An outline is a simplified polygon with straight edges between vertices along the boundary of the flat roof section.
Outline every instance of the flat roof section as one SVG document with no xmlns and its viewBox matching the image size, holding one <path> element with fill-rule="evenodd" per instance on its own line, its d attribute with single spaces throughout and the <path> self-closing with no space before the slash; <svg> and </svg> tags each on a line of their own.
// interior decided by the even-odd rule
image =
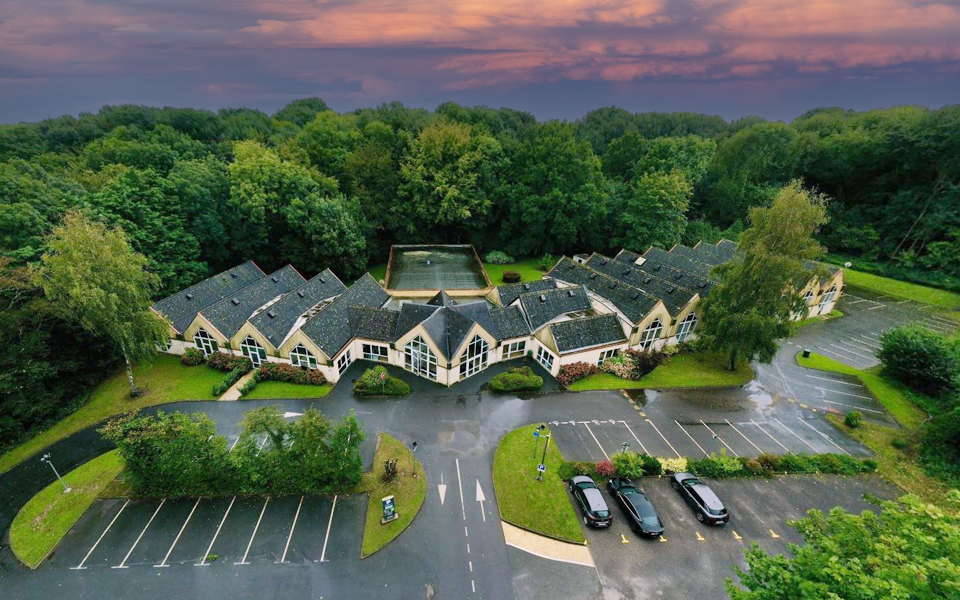
<svg viewBox="0 0 960 600">
<path fill-rule="evenodd" d="M 486 290 L 492 287 L 491 283 L 475 250 L 472 245 L 395 245 L 391 249 L 386 276 L 386 289 L 391 290 L 415 291 L 464 290 Z"/>
</svg>

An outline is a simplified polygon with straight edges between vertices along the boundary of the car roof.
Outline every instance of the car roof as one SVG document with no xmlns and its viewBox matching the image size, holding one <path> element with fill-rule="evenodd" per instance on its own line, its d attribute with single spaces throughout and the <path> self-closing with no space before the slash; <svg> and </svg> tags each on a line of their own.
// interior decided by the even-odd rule
<svg viewBox="0 0 960 600">
<path fill-rule="evenodd" d="M 580 476 L 576 476 L 571 479 L 572 483 L 576 484 L 585 483 L 589 483 L 595 485 L 591 477 L 580 475 Z"/>
<path fill-rule="evenodd" d="M 592 511 L 609 510 L 598 488 L 588 488 L 583 490 L 583 494 L 587 501 L 591 510 Z"/>
<path fill-rule="evenodd" d="M 698 485 L 691 486 L 697 493 L 706 507 L 715 510 L 723 510 L 724 508 L 722 503 L 712 490 L 707 485 L 701 484 L 696 484 Z"/>
</svg>

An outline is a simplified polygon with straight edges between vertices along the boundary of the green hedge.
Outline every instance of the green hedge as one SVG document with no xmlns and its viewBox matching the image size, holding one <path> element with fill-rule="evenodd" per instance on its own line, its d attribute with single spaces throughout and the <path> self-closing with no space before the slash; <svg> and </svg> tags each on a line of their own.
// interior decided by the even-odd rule
<svg viewBox="0 0 960 600">
<path fill-rule="evenodd" d="M 511 369 L 492 378 L 489 383 L 489 387 L 491 391 L 498 393 L 525 391 L 537 391 L 541 389 L 543 384 L 543 378 L 534 374 L 530 367 L 517 367 Z"/>
<path fill-rule="evenodd" d="M 732 457 L 722 452 L 700 459 L 688 459 L 688 469 L 697 475 L 716 479 L 732 477 L 768 477 L 778 473 L 811 474 L 819 473 L 824 474 L 853 475 L 875 472 L 878 464 L 872 459 L 863 459 L 840 454 L 791 454 L 779 455 L 765 453 L 756 458 Z"/>
<path fill-rule="evenodd" d="M 411 390 L 410 385 L 398 378 L 388 375 L 385 381 L 381 381 L 381 373 L 388 373 L 384 366 L 377 366 L 366 370 L 354 385 L 353 391 L 356 395 L 363 396 L 401 396 L 409 394 Z"/>
<path fill-rule="evenodd" d="M 239 367 L 230 371 L 220 382 L 213 386 L 212 393 L 213 395 L 218 397 L 222 395 L 234 384 L 250 370 Z"/>
</svg>

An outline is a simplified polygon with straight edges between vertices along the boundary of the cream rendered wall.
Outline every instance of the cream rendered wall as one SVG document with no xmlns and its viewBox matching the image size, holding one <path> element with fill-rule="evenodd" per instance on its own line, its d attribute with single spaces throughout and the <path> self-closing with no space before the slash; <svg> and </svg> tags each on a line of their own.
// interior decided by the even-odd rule
<svg viewBox="0 0 960 600">
<path fill-rule="evenodd" d="M 530 352 L 533 347 L 533 342 L 534 338 L 531 336 L 525 336 L 521 337 L 513 338 L 503 340 L 494 352 L 495 356 L 494 362 L 499 362 L 505 360 L 504 356 L 506 348 L 509 344 L 522 341 L 525 342 L 524 355 L 525 356 Z M 519 355 L 508 360 L 512 360 L 515 358 L 522 358 Z"/>
<path fill-rule="evenodd" d="M 550 327 L 545 325 L 534 334 L 535 340 L 548 349 L 555 355 L 559 355 Z"/>
<path fill-rule="evenodd" d="M 229 350 L 230 346 L 225 335 L 209 322 L 202 314 L 198 314 L 184 332 L 184 339 L 188 340 L 192 343 L 197 330 L 202 327 L 212 337 L 217 341 L 219 347 L 223 350 Z"/>
<path fill-rule="evenodd" d="M 669 337 L 665 340 L 664 345 L 675 345 L 679 343 L 676 337 L 676 335 L 683 320 L 692 312 L 696 313 L 696 306 L 688 306 L 682 311 L 681 311 L 673 325 L 666 328 L 669 333 Z M 698 321 L 693 332 L 686 337 L 685 342 L 689 342 L 694 340 L 698 337 L 696 332 L 700 326 L 699 319 L 700 315 L 697 314 Z"/>
<path fill-rule="evenodd" d="M 257 341 L 265 350 L 268 357 L 280 357 L 277 349 L 268 341 L 266 337 L 262 334 L 247 320 L 231 339 L 231 346 L 239 350 L 241 343 L 248 335 Z"/>
<path fill-rule="evenodd" d="M 532 343 L 533 358 L 536 362 L 536 359 L 538 348 L 543 347 L 552 354 L 554 358 L 552 367 L 550 370 L 551 375 L 555 377 L 559 373 L 560 365 L 560 358 L 557 353 L 541 343 L 539 339 L 534 339 Z M 545 368 L 543 364 L 538 362 L 541 367 Z"/>
<path fill-rule="evenodd" d="M 670 326 L 671 318 L 668 311 L 661 301 L 642 319 L 638 325 L 636 333 L 630 333 L 628 337 L 629 345 L 633 347 L 638 345 L 642 336 L 644 330 L 648 326 L 655 320 L 659 318 L 663 327 L 661 334 L 660 340 L 664 340 L 670 336 L 666 335 L 670 332 Z M 666 342 L 658 342 L 661 346 Z"/>
<path fill-rule="evenodd" d="M 621 342 L 623 343 L 606 345 L 581 351 L 574 352 L 562 355 L 559 362 L 563 365 L 579 362 L 583 362 L 594 365 L 597 365 L 601 354 L 606 350 L 615 349 L 621 351 L 625 350 L 629 345 L 625 342 Z"/>
</svg>

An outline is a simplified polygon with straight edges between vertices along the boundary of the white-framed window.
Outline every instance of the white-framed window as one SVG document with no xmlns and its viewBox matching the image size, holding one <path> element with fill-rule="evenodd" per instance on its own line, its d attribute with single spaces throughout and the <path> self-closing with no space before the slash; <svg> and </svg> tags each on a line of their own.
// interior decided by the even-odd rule
<svg viewBox="0 0 960 600">
<path fill-rule="evenodd" d="M 248 335 L 241 343 L 240 347 L 242 355 L 250 359 L 253 366 L 258 368 L 266 359 L 266 354 L 265 350 L 255 339 Z"/>
<path fill-rule="evenodd" d="M 372 361 L 387 362 L 388 360 L 388 347 L 383 345 L 363 343 L 362 346 L 362 355 L 363 359 Z"/>
<path fill-rule="evenodd" d="M 814 296 L 812 290 L 807 290 L 803 296 L 803 301 L 804 299 L 805 304 L 809 305 L 811 302 Z"/>
<path fill-rule="evenodd" d="M 346 370 L 353 361 L 351 349 L 347 349 L 337 360 L 337 364 L 338 372 L 341 374 Z"/>
<path fill-rule="evenodd" d="M 615 356 L 620 353 L 618 349 L 609 349 L 601 352 L 598 362 L 598 366 L 603 365 L 604 361 Z"/>
<path fill-rule="evenodd" d="M 216 340 L 207 332 L 203 328 L 199 328 L 194 337 L 194 342 L 197 348 L 207 357 L 218 350 L 218 345 Z"/>
<path fill-rule="evenodd" d="M 404 346 L 404 368 L 418 375 L 435 381 L 437 378 L 437 358 L 426 343 L 424 341 L 421 336 L 418 336 Z"/>
<path fill-rule="evenodd" d="M 525 354 L 525 341 L 519 341 L 515 342 L 511 342 L 506 345 L 503 350 L 503 360 L 507 360 L 512 358 L 521 357 Z"/>
<path fill-rule="evenodd" d="M 660 337 L 663 330 L 662 322 L 657 318 L 645 328 L 640 338 L 639 345 L 641 349 L 645 350 L 652 346 Z"/>
<path fill-rule="evenodd" d="M 537 361 L 549 371 L 551 371 L 554 359 L 554 356 L 542 346 L 538 346 L 538 350 L 536 356 Z"/>
<path fill-rule="evenodd" d="M 172 348 L 173 342 L 172 338 L 166 336 L 165 342 L 157 343 L 156 346 L 157 350 L 161 352 L 168 352 Z"/>
<path fill-rule="evenodd" d="M 835 285 L 830 287 L 828 291 L 822 297 L 818 306 L 818 313 L 821 315 L 827 305 L 833 302 L 836 295 L 837 290 Z"/>
<path fill-rule="evenodd" d="M 488 363 L 487 359 L 488 355 L 489 347 L 486 341 L 478 335 L 476 335 L 467 346 L 462 356 L 459 370 L 460 374 L 460 379 L 464 379 L 486 368 Z"/>
<path fill-rule="evenodd" d="M 318 368 L 318 361 L 314 355 L 302 344 L 299 344 L 290 350 L 290 360 L 292 365 L 312 369 Z"/>
<path fill-rule="evenodd" d="M 679 325 L 676 336 L 678 342 L 683 342 L 695 330 L 698 320 L 696 315 L 694 312 L 690 312 Z"/>
</svg>

